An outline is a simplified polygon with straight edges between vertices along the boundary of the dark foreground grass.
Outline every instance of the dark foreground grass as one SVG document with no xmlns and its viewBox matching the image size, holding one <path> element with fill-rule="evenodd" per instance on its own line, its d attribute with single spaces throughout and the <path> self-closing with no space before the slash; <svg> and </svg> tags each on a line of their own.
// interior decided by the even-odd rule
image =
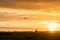
<svg viewBox="0 0 60 40">
<path fill-rule="evenodd" d="M 0 32 L 0 40 L 60 40 L 60 32 L 53 32 L 55 33 L 47 32 Z"/>
</svg>

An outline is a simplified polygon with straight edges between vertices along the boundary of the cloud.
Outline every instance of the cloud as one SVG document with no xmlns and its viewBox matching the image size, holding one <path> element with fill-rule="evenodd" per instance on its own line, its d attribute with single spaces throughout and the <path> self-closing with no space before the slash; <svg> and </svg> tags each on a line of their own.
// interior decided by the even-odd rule
<svg viewBox="0 0 60 40">
<path fill-rule="evenodd" d="M 56 13 L 55 12 L 51 12 L 51 11 L 59 11 L 60 12 L 60 0 L 0 0 L 0 8 L 9 8 L 10 9 L 11 8 L 11 9 L 26 9 L 24 11 L 22 10 L 22 12 L 26 14 L 26 13 L 29 13 L 33 15 L 33 17 L 31 17 L 29 16 L 29 21 L 32 18 L 34 21 L 36 18 L 38 20 L 42 19 L 42 20 L 48 20 L 48 18 L 47 17 L 49 17 L 49 19 L 59 19 L 59 18 L 57 18 L 57 16 L 60 16 L 60 14 L 59 13 L 57 14 L 57 12 Z M 4 14 L 0 13 L 0 20 L 21 20 L 22 19 L 23 21 L 24 17 L 21 17 L 21 15 L 20 16 L 16 15 L 13 13 L 14 14 L 12 17 L 11 14 L 8 14 L 8 13 L 6 14 L 5 12 Z M 36 16 L 32 14 L 37 14 L 37 13 L 40 14 L 39 17 L 36 17 L 37 15 Z M 38 10 L 38 11 L 35 11 L 34 12 L 30 10 Z M 10 15 L 10 16 L 7 16 L 7 14 Z M 42 17 L 40 17 L 41 15 L 42 14 Z M 29 11 L 26 11 L 26 10 L 29 10 Z M 41 10 L 42 10 L 42 13 L 41 13 Z M 54 16 L 54 17 L 51 17 L 51 16 Z M 45 12 L 43 12 L 44 10 Z M 46 13 L 46 12 L 48 12 Z M 48 15 L 50 15 L 48 16 Z M 7 9 L 8 10 L 8 9 Z M 3 11 L 3 10 L 2 10 Z M 21 10 L 20 10 L 21 11 Z M 20 14 L 20 13 L 19 13 Z M 14 16 L 15 15 L 15 16 Z M 47 15 L 47 16 L 46 15 Z"/>
<path fill-rule="evenodd" d="M 0 0 L 0 7 L 8 8 L 19 9 L 20 9 L 33 10 L 40 10 L 38 9 L 42 10 L 43 9 L 44 10 L 45 8 L 45 10 L 53 8 L 51 9 L 57 9 L 57 5 L 58 7 L 60 3 L 60 0 Z"/>
<path fill-rule="evenodd" d="M 22 14 L 10 13 L 4 12 L 0 12 L 0 21 L 25 21 L 26 20 L 27 22 L 37 20 L 35 21 L 47 20 L 59 20 L 60 16 L 59 14 L 54 14 L 50 13 L 52 14 L 48 13 L 42 12 L 39 14 L 34 14 L 32 11 L 31 14 Z M 27 19 L 25 19 L 23 18 L 27 17 Z"/>
</svg>

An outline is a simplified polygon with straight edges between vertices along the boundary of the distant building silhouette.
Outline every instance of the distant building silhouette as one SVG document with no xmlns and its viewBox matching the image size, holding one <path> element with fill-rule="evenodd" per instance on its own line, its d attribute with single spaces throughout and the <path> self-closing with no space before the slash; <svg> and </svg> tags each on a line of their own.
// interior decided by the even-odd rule
<svg viewBox="0 0 60 40">
<path fill-rule="evenodd" d="M 38 32 L 36 29 L 35 32 Z"/>
</svg>

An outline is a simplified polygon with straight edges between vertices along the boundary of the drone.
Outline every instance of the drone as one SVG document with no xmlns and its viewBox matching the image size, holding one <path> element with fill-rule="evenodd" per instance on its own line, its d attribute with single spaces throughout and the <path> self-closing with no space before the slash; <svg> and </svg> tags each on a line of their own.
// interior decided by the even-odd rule
<svg viewBox="0 0 60 40">
<path fill-rule="evenodd" d="M 24 19 L 27 19 L 27 17 L 24 17 Z"/>
</svg>

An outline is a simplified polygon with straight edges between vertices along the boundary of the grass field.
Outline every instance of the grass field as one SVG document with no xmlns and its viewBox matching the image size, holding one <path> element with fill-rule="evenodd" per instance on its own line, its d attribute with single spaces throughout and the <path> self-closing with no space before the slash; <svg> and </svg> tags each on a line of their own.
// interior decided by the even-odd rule
<svg viewBox="0 0 60 40">
<path fill-rule="evenodd" d="M 0 40 L 60 40 L 60 32 L 51 32 L 53 33 L 49 32 L 0 32 Z"/>
</svg>

